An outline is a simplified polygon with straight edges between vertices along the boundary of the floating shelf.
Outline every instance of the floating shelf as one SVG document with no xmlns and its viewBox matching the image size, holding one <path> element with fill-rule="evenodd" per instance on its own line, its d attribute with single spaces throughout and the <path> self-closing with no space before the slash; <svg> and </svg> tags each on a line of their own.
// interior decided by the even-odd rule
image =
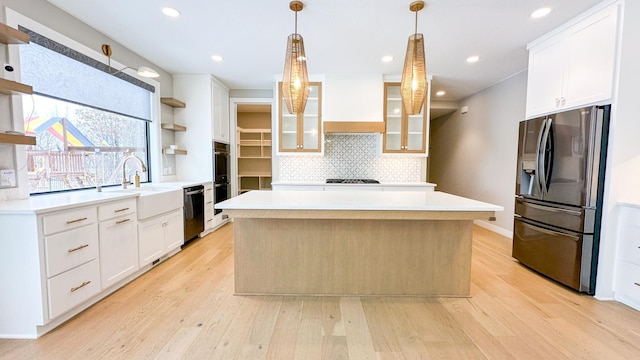
<svg viewBox="0 0 640 360">
<path fill-rule="evenodd" d="M 175 131 L 182 131 L 180 132 L 186 131 L 187 128 L 184 126 L 176 124 L 168 124 L 163 123 L 162 125 L 161 123 L 161 128 L 163 129 Z"/>
<path fill-rule="evenodd" d="M 32 136 L 9 134 L 0 133 L 0 143 L 9 144 L 32 145 L 36 145 L 36 138 Z"/>
<path fill-rule="evenodd" d="M 250 128 L 237 128 L 238 131 L 242 133 L 271 133 L 271 129 Z"/>
<path fill-rule="evenodd" d="M 0 42 L 6 44 L 27 44 L 31 41 L 29 35 L 23 32 L 11 27 L 4 24 L 0 23 Z"/>
<path fill-rule="evenodd" d="M 183 102 L 179 100 L 173 98 L 167 97 L 162 97 L 161 99 L 161 103 L 172 107 L 175 108 L 185 108 L 186 106 L 187 105 Z"/>
<path fill-rule="evenodd" d="M 164 154 L 169 155 L 186 155 L 187 153 L 187 151 L 186 150 L 178 149 L 164 149 L 163 152 Z"/>
<path fill-rule="evenodd" d="M 2 78 L 0 78 L 0 93 L 8 95 L 33 94 L 33 90 L 31 86 L 20 83 Z"/>
</svg>

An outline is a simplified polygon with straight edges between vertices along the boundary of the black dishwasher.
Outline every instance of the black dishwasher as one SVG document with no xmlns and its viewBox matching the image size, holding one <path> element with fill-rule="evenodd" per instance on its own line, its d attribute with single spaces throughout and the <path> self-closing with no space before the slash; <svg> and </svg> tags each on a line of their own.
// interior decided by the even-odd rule
<svg viewBox="0 0 640 360">
<path fill-rule="evenodd" d="M 186 242 L 198 236 L 202 232 L 204 231 L 204 185 L 199 185 L 190 187 L 184 188 L 184 241 Z"/>
</svg>

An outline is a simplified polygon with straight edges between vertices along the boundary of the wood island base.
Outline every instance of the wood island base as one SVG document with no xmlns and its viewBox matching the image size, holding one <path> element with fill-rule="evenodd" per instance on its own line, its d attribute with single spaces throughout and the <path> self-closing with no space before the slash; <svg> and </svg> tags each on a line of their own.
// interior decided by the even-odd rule
<svg viewBox="0 0 640 360">
<path fill-rule="evenodd" d="M 235 293 L 239 295 L 307 295 L 338 296 L 343 295 L 370 296 L 468 297 L 470 293 L 472 219 L 457 220 L 349 219 L 269 218 L 234 217 L 234 229 Z"/>
</svg>

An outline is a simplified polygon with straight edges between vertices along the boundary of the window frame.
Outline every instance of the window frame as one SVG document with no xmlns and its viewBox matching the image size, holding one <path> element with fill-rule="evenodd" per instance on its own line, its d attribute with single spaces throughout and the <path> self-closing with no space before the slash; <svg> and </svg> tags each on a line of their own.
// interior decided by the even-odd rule
<svg viewBox="0 0 640 360">
<path fill-rule="evenodd" d="M 111 68 L 123 69 L 123 73 L 149 85 L 156 89 L 151 95 L 150 121 L 140 120 L 146 122 L 146 137 L 145 142 L 147 149 L 146 162 L 148 170 L 148 182 L 161 178 L 161 170 L 160 109 L 160 83 L 153 79 L 141 77 L 133 70 L 115 60 L 111 59 Z M 19 13 L 5 6 L 6 23 L 15 28 L 22 26 L 78 52 L 103 64 L 108 65 L 108 58 L 101 53 L 65 35 Z M 25 151 L 16 150 L 14 158 L 18 174 L 18 191 L 22 197 L 45 195 L 58 192 L 79 191 L 90 189 L 92 187 L 60 190 L 30 194 L 27 178 L 27 155 Z M 11 109 L 13 128 L 18 129 L 23 129 L 24 115 L 22 109 L 22 97 L 15 97 L 11 104 Z M 20 57 L 19 46 L 9 46 L 7 50 L 7 60 L 16 68 L 15 81 L 20 82 Z M 70 100 L 60 99 L 64 101 Z"/>
</svg>

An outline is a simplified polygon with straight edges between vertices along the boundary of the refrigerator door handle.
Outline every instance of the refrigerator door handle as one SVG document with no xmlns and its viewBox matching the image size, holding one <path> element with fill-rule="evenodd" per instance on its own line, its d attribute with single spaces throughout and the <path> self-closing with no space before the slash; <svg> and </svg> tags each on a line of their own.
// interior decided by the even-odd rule
<svg viewBox="0 0 640 360">
<path fill-rule="evenodd" d="M 570 238 L 576 242 L 580 240 L 580 237 L 578 236 L 563 232 L 560 232 L 536 226 L 522 220 L 519 221 L 521 221 L 523 226 L 534 230 L 540 232 L 555 236 L 562 236 Z"/>
<path fill-rule="evenodd" d="M 527 206 L 533 208 L 550 212 L 561 213 L 563 213 L 571 215 L 578 216 L 582 215 L 582 212 L 578 211 L 560 208 L 554 208 L 546 206 L 538 205 L 531 203 L 527 203 Z M 523 200 L 519 199 L 516 200 L 519 202 L 524 202 Z"/>
<path fill-rule="evenodd" d="M 541 180 L 542 170 L 540 164 L 541 156 L 541 152 L 543 148 L 543 144 L 542 142 L 544 137 L 544 133 L 546 126 L 547 120 L 546 122 L 546 118 L 542 123 L 540 127 L 539 134 L 537 142 L 536 156 L 535 163 L 535 179 L 533 179 L 537 189 L 538 194 L 542 195 L 543 190 Z"/>
<path fill-rule="evenodd" d="M 547 170 L 545 165 L 547 161 L 547 147 L 549 135 L 552 123 L 552 119 L 547 119 L 545 122 L 546 126 L 544 128 L 541 140 L 538 155 L 539 153 L 538 161 L 537 165 L 540 171 L 538 181 L 541 187 L 543 195 L 546 195 L 548 190 L 547 183 L 548 185 L 547 176 Z"/>
</svg>

